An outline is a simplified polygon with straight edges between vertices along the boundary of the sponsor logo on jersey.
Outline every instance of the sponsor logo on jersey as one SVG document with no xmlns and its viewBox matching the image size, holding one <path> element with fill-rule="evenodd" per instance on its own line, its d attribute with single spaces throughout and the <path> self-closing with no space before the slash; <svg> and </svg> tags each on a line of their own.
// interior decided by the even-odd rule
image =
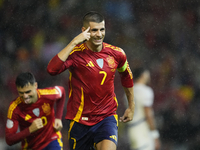
<svg viewBox="0 0 200 150">
<path fill-rule="evenodd" d="M 94 67 L 94 63 L 93 65 L 92 61 L 89 61 L 88 65 L 87 63 L 86 66 L 93 67 Z"/>
<path fill-rule="evenodd" d="M 39 108 L 37 108 L 33 109 L 34 116 L 35 114 L 38 118 L 40 114 L 40 112 Z"/>
<path fill-rule="evenodd" d="M 27 114 L 25 117 L 25 121 L 26 121 L 32 118 L 31 116 Z"/>
<path fill-rule="evenodd" d="M 47 115 L 49 115 L 51 112 L 51 108 L 49 104 L 50 103 L 44 103 L 42 106 L 43 112 Z"/>
</svg>

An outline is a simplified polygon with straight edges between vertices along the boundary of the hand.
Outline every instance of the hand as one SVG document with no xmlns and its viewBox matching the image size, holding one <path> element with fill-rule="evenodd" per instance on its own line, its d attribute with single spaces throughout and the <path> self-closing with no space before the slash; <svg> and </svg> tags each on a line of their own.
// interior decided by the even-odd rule
<svg viewBox="0 0 200 150">
<path fill-rule="evenodd" d="M 89 40 L 90 38 L 90 31 L 89 33 L 90 27 L 87 28 L 87 29 L 74 38 L 73 41 L 75 44 L 76 45 L 85 41 Z"/>
<path fill-rule="evenodd" d="M 43 127 L 43 123 L 41 118 L 36 118 L 38 119 L 35 119 L 32 123 L 29 128 L 30 133 L 32 133 L 42 128 Z"/>
<path fill-rule="evenodd" d="M 55 121 L 54 126 L 55 131 L 60 131 L 62 128 L 63 127 L 61 119 L 57 119 L 56 117 Z"/>
<path fill-rule="evenodd" d="M 124 115 L 121 117 L 120 117 L 119 121 L 121 122 L 125 122 L 123 123 L 131 121 L 133 118 L 134 112 L 131 110 L 133 109 L 127 108 L 125 111 Z"/>
<path fill-rule="evenodd" d="M 159 138 L 157 138 L 153 141 L 155 141 L 155 150 L 160 150 L 161 146 L 161 142 L 160 142 Z"/>
</svg>

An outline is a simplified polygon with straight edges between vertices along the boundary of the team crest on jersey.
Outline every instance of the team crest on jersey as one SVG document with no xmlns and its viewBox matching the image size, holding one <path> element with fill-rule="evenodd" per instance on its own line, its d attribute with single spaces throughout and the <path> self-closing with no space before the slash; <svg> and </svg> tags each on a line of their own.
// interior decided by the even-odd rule
<svg viewBox="0 0 200 150">
<path fill-rule="evenodd" d="M 43 112 L 47 115 L 49 115 L 51 112 L 51 108 L 49 104 L 50 103 L 44 103 L 42 106 Z"/>
<path fill-rule="evenodd" d="M 110 68 L 115 68 L 115 64 L 116 66 L 114 59 L 114 57 L 110 56 L 109 56 L 105 59 L 107 59 L 108 64 Z"/>
<path fill-rule="evenodd" d="M 103 59 L 98 59 L 96 60 L 99 67 L 102 68 L 103 68 L 103 61 L 104 63 Z"/>
<path fill-rule="evenodd" d="M 34 116 L 35 114 L 38 118 L 40 114 L 40 112 L 39 108 L 37 108 L 33 109 Z"/>
</svg>

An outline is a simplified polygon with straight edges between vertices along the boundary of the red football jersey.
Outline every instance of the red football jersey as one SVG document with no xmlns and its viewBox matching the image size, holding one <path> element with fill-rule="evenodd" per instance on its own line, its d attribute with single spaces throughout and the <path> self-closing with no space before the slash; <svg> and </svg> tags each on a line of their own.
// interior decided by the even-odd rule
<svg viewBox="0 0 200 150">
<path fill-rule="evenodd" d="M 127 62 L 126 56 L 123 50 L 119 48 L 103 42 L 103 49 L 99 52 L 93 52 L 84 43 L 78 45 L 73 49 L 68 58 L 64 63 L 56 56 L 51 60 L 47 68 L 48 72 L 53 75 L 59 74 L 60 73 L 67 69 L 69 69 L 70 74 L 69 79 L 69 98 L 67 106 L 67 113 L 65 118 L 87 125 L 93 125 L 99 122 L 105 118 L 116 113 L 118 103 L 114 91 L 114 80 L 116 69 L 121 73 L 122 85 L 126 87 L 132 87 L 133 85 L 132 75 L 131 71 Z"/>
<path fill-rule="evenodd" d="M 21 98 L 19 97 L 10 103 L 10 105 L 8 111 L 6 129 L 6 141 L 11 145 L 19 142 L 22 141 L 22 149 L 35 149 L 40 150 L 47 146 L 50 142 L 58 138 L 61 138 L 61 133 L 59 132 L 55 132 L 53 126 L 55 120 L 54 105 L 56 101 L 56 118 L 57 118 L 61 119 L 64 105 L 65 96 L 65 92 L 63 87 L 55 86 L 56 87 L 52 87 L 43 89 L 37 89 L 38 96 L 38 100 L 35 103 L 31 104 L 25 104 Z M 41 118 L 43 122 L 44 127 L 40 129 L 33 133 L 29 133 L 29 127 L 31 124 L 36 118 Z M 19 133 L 18 131 L 18 127 L 20 131 Z"/>
</svg>

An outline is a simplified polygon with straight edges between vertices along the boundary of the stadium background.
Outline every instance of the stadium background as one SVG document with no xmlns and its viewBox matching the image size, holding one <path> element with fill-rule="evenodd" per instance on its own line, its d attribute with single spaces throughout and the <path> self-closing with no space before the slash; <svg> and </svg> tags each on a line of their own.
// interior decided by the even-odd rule
<svg viewBox="0 0 200 150">
<path fill-rule="evenodd" d="M 87 11 L 94 10 L 98 11 L 104 15 L 106 20 L 106 35 L 105 42 L 121 47 L 126 53 L 131 69 L 144 65 L 150 69 L 152 77 L 151 85 L 155 93 L 155 104 L 154 104 L 156 119 L 161 136 L 162 146 L 162 150 L 196 150 L 200 149 L 200 99 L 199 89 L 200 77 L 200 1 L 196 0 L 96 0 L 0 0 L 0 104 L 0 150 L 18 150 L 19 144 L 10 147 L 5 144 L 5 132 L 6 116 L 9 103 L 17 96 L 16 89 L 14 83 L 17 74 L 22 71 L 30 71 L 34 73 L 39 84 L 40 88 L 48 86 L 61 85 L 68 89 L 67 84 L 67 72 L 55 77 L 50 76 L 46 71 L 46 67 L 50 59 L 65 46 L 70 40 L 81 32 L 81 23 L 82 17 Z M 129 150 L 128 145 L 129 143 L 126 134 L 126 125 L 119 123 L 119 141 L 118 150 L 124 149 Z M 122 99 L 123 95 L 120 85 L 116 81 L 116 88 L 119 104 L 118 114 L 122 115 L 125 109 L 124 104 Z M 64 150 L 68 150 L 67 136 L 67 132 L 65 128 L 65 121 L 63 130 Z"/>
</svg>

